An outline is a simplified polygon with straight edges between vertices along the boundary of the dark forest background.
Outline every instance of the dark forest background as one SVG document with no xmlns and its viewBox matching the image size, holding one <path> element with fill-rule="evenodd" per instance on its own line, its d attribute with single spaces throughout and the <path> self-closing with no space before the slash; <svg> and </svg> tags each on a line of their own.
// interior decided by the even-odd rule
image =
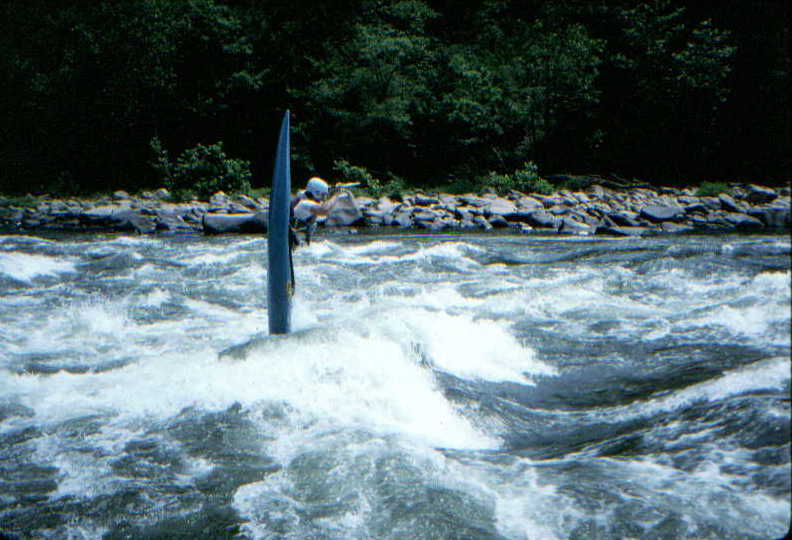
<svg viewBox="0 0 792 540">
<path fill-rule="evenodd" d="M 0 6 L 0 192 L 84 193 L 157 187 L 164 181 L 156 158 L 173 160 L 199 145 L 222 143 L 223 154 L 250 163 L 253 188 L 268 185 L 279 123 L 284 109 L 292 112 L 293 175 L 297 183 L 315 173 L 333 179 L 339 162 L 365 169 L 378 178 L 401 180 L 412 186 L 437 187 L 459 179 L 537 168 L 541 174 L 613 174 L 646 182 L 678 185 L 712 181 L 788 182 L 792 165 L 792 59 L 790 47 L 792 9 L 786 2 L 761 0 L 550 0 L 500 1 L 292 0 L 96 1 L 10 0 Z"/>
</svg>

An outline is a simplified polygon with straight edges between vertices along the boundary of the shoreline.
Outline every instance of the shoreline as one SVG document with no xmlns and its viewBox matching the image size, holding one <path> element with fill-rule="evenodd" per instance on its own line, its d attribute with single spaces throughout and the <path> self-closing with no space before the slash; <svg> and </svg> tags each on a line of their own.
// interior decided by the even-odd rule
<svg viewBox="0 0 792 540">
<path fill-rule="evenodd" d="M 749 232 L 783 233 L 791 230 L 789 187 L 772 188 L 755 184 L 731 184 L 730 194 L 722 193 L 716 196 L 697 196 L 695 188 L 643 187 L 617 188 L 594 184 L 581 191 L 562 190 L 551 195 L 511 191 L 505 195 L 490 193 L 447 194 L 417 191 L 398 200 L 360 196 L 343 198 L 319 224 L 318 229 L 392 233 L 399 232 L 455 233 L 492 231 L 531 234 L 622 236 L 640 237 L 667 234 Z M 14 205 L 15 200 L 0 196 L 0 234 L 37 233 L 131 233 L 150 235 L 170 235 L 266 233 L 268 200 L 241 195 L 229 196 L 219 191 L 207 201 L 169 202 L 170 193 L 161 189 L 134 196 L 119 190 L 111 196 L 94 199 L 55 199 L 46 195 L 28 198 L 26 205 Z"/>
</svg>

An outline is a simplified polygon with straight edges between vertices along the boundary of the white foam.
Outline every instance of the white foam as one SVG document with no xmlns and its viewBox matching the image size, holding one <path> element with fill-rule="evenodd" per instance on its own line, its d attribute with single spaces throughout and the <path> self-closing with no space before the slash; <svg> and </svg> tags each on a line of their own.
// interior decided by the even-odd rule
<svg viewBox="0 0 792 540">
<path fill-rule="evenodd" d="M 209 349 L 174 352 L 141 358 L 139 362 L 110 372 L 79 374 L 59 373 L 44 377 L 19 375 L 12 377 L 11 387 L 33 408 L 42 422 L 52 422 L 86 414 L 111 411 L 118 415 L 168 417 L 189 406 L 196 405 L 206 409 L 223 409 L 237 402 L 249 407 L 263 401 L 287 403 L 296 410 L 332 425 L 356 426 L 382 433 L 392 433 L 423 440 L 434 446 L 473 448 L 498 446 L 497 440 L 478 432 L 454 407 L 437 387 L 431 372 L 421 367 L 415 357 L 405 353 L 403 345 L 373 333 L 366 335 L 341 328 L 335 336 L 303 339 L 297 336 L 277 340 L 269 349 L 252 353 L 246 361 L 232 363 L 217 360 L 216 351 Z"/>
<path fill-rule="evenodd" d="M 22 253 L 20 252 L 0 252 L 0 273 L 18 281 L 29 282 L 34 278 L 40 276 L 54 275 L 64 273 L 75 272 L 75 266 L 73 262 L 44 255 Z"/>
<path fill-rule="evenodd" d="M 738 395 L 761 390 L 783 390 L 790 377 L 791 364 L 789 357 L 777 357 L 764 360 L 738 369 L 711 380 L 692 385 L 668 395 L 650 400 L 640 404 L 633 404 L 601 410 L 602 414 L 606 416 L 612 415 L 621 420 L 641 416 L 654 415 L 660 412 L 675 410 L 699 401 L 715 401 Z"/>
<path fill-rule="evenodd" d="M 475 320 L 468 314 L 452 315 L 447 313 L 424 310 L 404 310 L 397 315 L 404 320 L 406 332 L 400 339 L 404 341 L 412 339 L 424 345 L 430 361 L 439 368 L 461 378 L 483 380 L 495 382 L 511 381 L 524 384 L 531 383 L 530 375 L 552 375 L 556 373 L 554 368 L 535 359 L 533 351 L 521 345 L 501 324 L 485 319 Z"/>
<path fill-rule="evenodd" d="M 716 325 L 726 328 L 732 335 L 758 337 L 765 335 L 774 323 L 788 321 L 789 307 L 772 303 L 762 303 L 764 304 L 744 307 L 721 306 L 701 317 L 690 320 L 696 322 L 703 327 L 709 327 Z M 786 338 L 784 342 L 789 343 L 789 332 L 784 332 L 780 338 Z"/>
<path fill-rule="evenodd" d="M 778 296 L 782 302 L 785 299 L 788 303 L 792 289 L 792 274 L 788 271 L 776 271 L 774 272 L 763 272 L 755 276 L 752 280 L 750 286 L 753 291 L 760 292 L 772 297 Z"/>
<path fill-rule="evenodd" d="M 139 305 L 147 307 L 159 307 L 170 299 L 171 295 L 166 291 L 161 290 L 163 289 L 156 288 L 139 298 L 137 301 Z"/>
</svg>

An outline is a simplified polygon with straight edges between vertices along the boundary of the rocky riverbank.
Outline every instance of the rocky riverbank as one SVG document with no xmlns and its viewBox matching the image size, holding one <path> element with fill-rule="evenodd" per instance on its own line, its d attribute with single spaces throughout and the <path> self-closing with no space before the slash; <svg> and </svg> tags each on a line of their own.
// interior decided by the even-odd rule
<svg viewBox="0 0 792 540">
<path fill-rule="evenodd" d="M 555 232 L 561 234 L 639 236 L 669 233 L 712 232 L 726 231 L 773 232 L 790 230 L 790 187 L 773 188 L 752 184 L 732 184 L 729 192 L 714 196 L 697 196 L 695 188 L 635 186 L 614 186 L 604 182 L 576 192 L 562 191 L 549 196 L 512 191 L 503 197 L 492 193 L 462 195 L 417 193 L 404 196 L 403 200 L 377 199 L 362 196 L 342 198 L 320 225 L 326 227 L 396 228 L 435 231 L 511 229 L 517 232 Z M 268 200 L 244 195 L 229 196 L 218 192 L 209 201 L 169 202 L 169 192 L 162 189 L 133 196 L 121 191 L 96 200 L 54 199 L 48 196 L 29 197 L 21 205 L 19 200 L 0 197 L 0 229 L 9 232 L 130 232 L 144 234 L 202 234 L 266 232 Z"/>
</svg>

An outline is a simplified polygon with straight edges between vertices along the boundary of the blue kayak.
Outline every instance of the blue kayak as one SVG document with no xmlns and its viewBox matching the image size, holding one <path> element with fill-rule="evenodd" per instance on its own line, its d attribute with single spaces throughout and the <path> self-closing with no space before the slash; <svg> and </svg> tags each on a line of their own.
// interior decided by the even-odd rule
<svg viewBox="0 0 792 540">
<path fill-rule="evenodd" d="M 282 121 L 278 145 L 276 153 L 268 221 L 268 309 L 270 334 L 288 334 L 291 330 L 291 300 L 294 289 L 294 281 L 290 240 L 289 242 L 291 190 L 290 161 L 290 113 L 286 110 Z"/>
</svg>

